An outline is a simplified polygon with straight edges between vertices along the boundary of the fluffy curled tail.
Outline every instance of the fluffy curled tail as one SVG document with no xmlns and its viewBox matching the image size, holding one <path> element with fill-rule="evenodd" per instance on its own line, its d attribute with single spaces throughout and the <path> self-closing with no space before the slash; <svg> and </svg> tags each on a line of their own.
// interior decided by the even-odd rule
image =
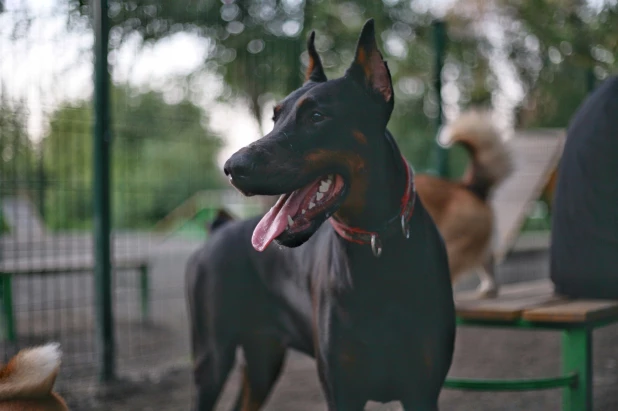
<svg viewBox="0 0 618 411">
<path fill-rule="evenodd" d="M 503 140 L 501 133 L 493 121 L 490 112 L 478 110 L 468 110 L 443 129 L 439 137 L 440 144 L 449 145 L 458 143 L 464 146 L 471 156 L 471 162 L 463 179 L 465 186 L 483 200 L 487 199 L 493 189 L 510 175 L 514 168 L 512 156 Z"/>
<path fill-rule="evenodd" d="M 58 343 L 51 343 L 46 345 L 22 350 L 16 355 L 5 365 L 0 368 L 0 401 L 11 400 L 19 398 L 24 399 L 41 397 L 51 393 L 60 367 L 61 359 L 61 352 Z"/>
</svg>

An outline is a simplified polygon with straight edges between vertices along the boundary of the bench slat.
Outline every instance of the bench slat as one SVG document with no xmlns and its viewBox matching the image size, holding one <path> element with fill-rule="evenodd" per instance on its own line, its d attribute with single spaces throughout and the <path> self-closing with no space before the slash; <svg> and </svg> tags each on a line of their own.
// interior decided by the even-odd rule
<svg viewBox="0 0 618 411">
<path fill-rule="evenodd" d="M 571 301 L 565 301 L 559 304 L 543 307 L 532 308 L 525 310 L 522 314 L 522 319 L 532 322 L 557 323 L 580 323 L 594 321 L 599 321 L 613 318 L 618 320 L 618 301 L 604 300 L 573 300 Z"/>
<path fill-rule="evenodd" d="M 476 291 L 470 292 L 463 292 L 455 294 L 455 301 L 457 314 L 460 318 L 468 320 L 495 321 L 514 321 L 520 318 L 522 313 L 529 308 L 548 305 L 564 299 L 554 294 L 553 289 L 553 284 L 548 280 L 539 280 L 509 285 L 501 287 L 499 297 L 492 299 L 479 299 L 476 295 Z"/>
<path fill-rule="evenodd" d="M 511 298 L 500 298 L 492 300 L 464 301 L 455 301 L 457 314 L 460 318 L 468 320 L 507 321 L 514 321 L 520 318 L 523 312 L 533 307 L 538 307 L 548 305 L 559 301 L 562 297 L 551 294 L 544 294 L 535 296 Z"/>
</svg>

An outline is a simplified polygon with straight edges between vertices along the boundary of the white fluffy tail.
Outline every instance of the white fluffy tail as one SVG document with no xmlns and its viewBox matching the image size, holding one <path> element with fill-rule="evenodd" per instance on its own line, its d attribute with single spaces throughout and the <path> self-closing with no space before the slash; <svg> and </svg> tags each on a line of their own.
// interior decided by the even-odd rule
<svg viewBox="0 0 618 411">
<path fill-rule="evenodd" d="M 488 196 L 492 189 L 508 177 L 514 169 L 512 156 L 502 138 L 502 134 L 492 119 L 490 112 L 478 110 L 467 110 L 451 123 L 445 126 L 438 137 L 438 141 L 443 145 L 449 145 L 457 143 L 461 144 L 469 151 L 471 158 L 471 166 L 463 179 L 464 184 L 471 190 L 484 199 Z"/>
<path fill-rule="evenodd" d="M 0 400 L 8 400 L 16 398 L 24 398 L 41 396 L 51 392 L 61 363 L 61 352 L 59 344 L 55 343 L 50 343 L 45 345 L 22 350 L 0 369 Z"/>
</svg>

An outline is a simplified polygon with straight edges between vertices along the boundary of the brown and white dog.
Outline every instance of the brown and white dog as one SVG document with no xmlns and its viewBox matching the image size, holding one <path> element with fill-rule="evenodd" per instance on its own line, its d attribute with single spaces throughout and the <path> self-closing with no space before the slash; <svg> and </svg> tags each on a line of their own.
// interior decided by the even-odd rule
<svg viewBox="0 0 618 411">
<path fill-rule="evenodd" d="M 53 391 L 53 387 L 60 368 L 61 354 L 58 343 L 51 343 L 46 345 L 22 350 L 7 363 L 0 368 L 0 411 L 65 411 L 69 410 L 62 397 Z"/>
<path fill-rule="evenodd" d="M 475 269 L 480 278 L 479 297 L 495 297 L 499 289 L 495 280 L 491 245 L 494 228 L 494 216 L 489 200 L 494 189 L 509 176 L 513 169 L 513 159 L 502 138 L 501 133 L 492 120 L 490 111 L 470 110 L 463 113 L 455 120 L 444 128 L 438 138 L 443 145 L 461 144 L 470 153 L 470 165 L 461 180 L 449 180 L 425 174 L 416 174 L 415 181 L 417 191 L 423 203 L 434 220 L 446 244 L 452 282 Z"/>
</svg>

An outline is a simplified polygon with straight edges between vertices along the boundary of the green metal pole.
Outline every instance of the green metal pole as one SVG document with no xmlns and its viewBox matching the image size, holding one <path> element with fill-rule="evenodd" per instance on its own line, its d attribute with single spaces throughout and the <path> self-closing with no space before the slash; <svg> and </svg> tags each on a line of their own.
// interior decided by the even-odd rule
<svg viewBox="0 0 618 411">
<path fill-rule="evenodd" d="M 110 78 L 108 68 L 108 43 L 109 37 L 108 0 L 95 0 L 93 11 L 95 35 L 94 64 L 94 154 L 94 240 L 96 312 L 99 364 L 99 377 L 102 382 L 107 382 L 113 380 L 115 376 L 115 351 L 113 310 L 112 299 L 112 281 L 110 257 L 110 223 L 111 219 L 110 204 L 110 149 L 111 141 L 110 118 Z"/>
<path fill-rule="evenodd" d="M 592 384 L 592 331 L 586 328 L 576 328 L 563 331 L 562 340 L 562 364 L 563 374 L 575 373 L 578 378 L 577 383 L 574 387 L 570 387 L 563 389 L 562 404 L 562 411 L 593 411 Z"/>
<path fill-rule="evenodd" d="M 44 222 L 45 220 L 45 188 L 46 190 L 45 183 L 45 176 L 43 158 L 43 154 L 42 149 L 39 154 L 38 161 L 38 184 L 37 188 L 38 196 L 39 212 Z"/>
<path fill-rule="evenodd" d="M 446 36 L 445 23 L 441 20 L 435 20 L 433 23 L 434 39 L 435 59 L 434 86 L 438 108 L 436 120 L 436 129 L 439 133 L 443 123 L 443 111 L 441 89 L 442 91 L 442 80 L 441 75 L 443 67 L 446 44 Z M 439 176 L 444 177 L 448 176 L 448 151 L 435 141 L 436 171 Z"/>
<path fill-rule="evenodd" d="M 443 387 L 450 389 L 474 391 L 521 391 L 544 390 L 571 386 L 575 384 L 577 380 L 577 375 L 573 373 L 567 375 L 556 377 L 512 380 L 498 379 L 479 379 L 457 378 L 447 378 Z"/>
<path fill-rule="evenodd" d="M 4 221 L 2 203 L 2 195 L 3 197 L 2 190 L 2 174 L 0 174 L 0 238 L 4 233 L 3 231 L 5 227 L 4 226 Z M 2 243 L 0 240 L 0 262 L 2 261 L 3 255 Z"/>
<path fill-rule="evenodd" d="M 16 338 L 15 316 L 13 308 L 12 285 L 12 278 L 10 274 L 5 273 L 0 280 L 2 287 L 2 301 L 4 321 L 5 321 L 3 325 L 5 332 L 5 338 L 9 341 L 14 342 Z"/>
</svg>

